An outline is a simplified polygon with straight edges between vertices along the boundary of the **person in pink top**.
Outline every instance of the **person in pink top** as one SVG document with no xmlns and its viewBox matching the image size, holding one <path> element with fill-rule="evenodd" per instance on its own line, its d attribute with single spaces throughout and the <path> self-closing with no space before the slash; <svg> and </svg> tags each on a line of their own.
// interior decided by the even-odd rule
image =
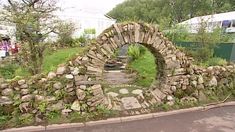
<svg viewBox="0 0 235 132">
<path fill-rule="evenodd" d="M 7 35 L 6 37 L 2 37 L 1 48 L 1 49 L 5 51 L 5 56 L 9 56 L 10 44 L 10 39 Z"/>
</svg>

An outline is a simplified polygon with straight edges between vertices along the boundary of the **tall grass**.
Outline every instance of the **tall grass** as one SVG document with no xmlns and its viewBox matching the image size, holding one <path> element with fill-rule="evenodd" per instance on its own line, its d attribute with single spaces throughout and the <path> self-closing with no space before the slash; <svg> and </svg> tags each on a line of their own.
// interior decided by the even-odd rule
<svg viewBox="0 0 235 132">
<path fill-rule="evenodd" d="M 138 85 L 146 87 L 150 86 L 153 81 L 155 80 L 157 71 L 156 70 L 156 66 L 154 57 L 150 51 L 146 50 L 141 56 L 129 64 L 129 68 L 130 68 L 138 73 L 137 80 L 136 78 L 135 84 Z"/>
</svg>

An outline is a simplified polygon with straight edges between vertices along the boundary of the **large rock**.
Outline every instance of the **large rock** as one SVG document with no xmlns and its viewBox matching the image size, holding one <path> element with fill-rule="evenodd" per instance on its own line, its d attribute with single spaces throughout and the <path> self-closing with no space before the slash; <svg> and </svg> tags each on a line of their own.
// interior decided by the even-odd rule
<svg viewBox="0 0 235 132">
<path fill-rule="evenodd" d="M 167 101 L 173 101 L 174 99 L 172 96 L 168 95 L 167 97 Z"/>
<path fill-rule="evenodd" d="M 80 85 L 81 82 L 83 81 L 87 81 L 87 77 L 82 75 L 80 76 L 79 77 L 78 75 L 74 77 L 75 83 L 77 86 Z"/>
<path fill-rule="evenodd" d="M 64 77 L 67 79 L 73 79 L 75 77 L 71 74 L 68 74 Z"/>
<path fill-rule="evenodd" d="M 200 74 L 198 77 L 198 84 L 203 84 L 204 82 L 203 78 Z"/>
<path fill-rule="evenodd" d="M 80 85 L 79 88 L 83 90 L 86 90 L 87 86 L 86 88 L 86 85 Z"/>
<path fill-rule="evenodd" d="M 22 96 L 21 100 L 24 102 L 27 102 L 32 101 L 32 100 L 34 96 L 32 95 L 24 95 L 26 96 Z"/>
<path fill-rule="evenodd" d="M 49 107 L 48 106 L 48 110 L 53 111 L 58 111 L 63 109 L 64 108 L 64 104 L 63 101 L 58 101 L 57 103 L 52 105 Z"/>
<path fill-rule="evenodd" d="M 56 74 L 59 75 L 63 75 L 66 71 L 66 67 L 64 66 L 60 67 L 57 69 L 57 70 Z"/>
<path fill-rule="evenodd" d="M 56 77 L 56 73 L 52 72 L 49 72 L 47 77 L 48 79 L 52 79 Z"/>
<path fill-rule="evenodd" d="M 13 102 L 9 97 L 3 96 L 1 97 L 0 98 L 0 105 L 9 105 L 13 103 Z"/>
<path fill-rule="evenodd" d="M 22 79 L 23 80 L 19 80 L 18 83 L 20 85 L 22 85 L 26 83 L 26 81 Z"/>
<path fill-rule="evenodd" d="M 95 72 L 102 73 L 102 69 L 89 66 L 87 67 L 87 71 L 91 72 Z"/>
<path fill-rule="evenodd" d="M 72 110 L 76 111 L 80 111 L 81 110 L 80 103 L 77 99 L 76 101 L 74 101 L 71 107 Z"/>
<path fill-rule="evenodd" d="M 197 81 L 192 81 L 191 84 L 195 89 L 197 86 Z"/>
<path fill-rule="evenodd" d="M 77 67 L 72 70 L 74 71 L 71 71 L 71 74 L 75 76 L 79 74 L 79 69 Z"/>
<path fill-rule="evenodd" d="M 5 83 L 1 84 L 0 88 L 1 86 L 1 89 L 4 89 L 8 87 L 9 85 Z"/>
<path fill-rule="evenodd" d="M 2 95 L 5 96 L 10 96 L 14 94 L 14 91 L 12 89 L 8 88 L 6 90 L 5 88 L 2 92 Z"/>
<path fill-rule="evenodd" d="M 61 82 L 55 82 L 57 83 L 53 84 L 53 88 L 55 89 L 59 89 L 58 90 L 63 88 L 63 86 Z"/>
<path fill-rule="evenodd" d="M 35 95 L 35 101 L 39 101 L 38 102 L 45 100 L 45 97 L 40 95 Z"/>
<path fill-rule="evenodd" d="M 85 91 L 81 90 L 82 89 L 78 89 L 77 88 L 76 93 L 78 100 L 83 100 L 86 96 L 86 95 Z"/>
<path fill-rule="evenodd" d="M 68 116 L 69 114 L 70 113 L 73 111 L 70 109 L 63 109 L 61 113 L 63 114 L 61 115 Z"/>
<path fill-rule="evenodd" d="M 98 85 L 94 85 L 91 87 L 91 91 L 93 95 L 103 94 L 102 86 L 99 84 Z"/>
<path fill-rule="evenodd" d="M 21 89 L 21 95 L 25 95 L 29 94 L 29 89 Z"/>
<path fill-rule="evenodd" d="M 151 92 L 153 96 L 154 96 L 157 101 L 161 101 L 167 96 L 157 88 L 158 89 L 156 89 Z"/>
<path fill-rule="evenodd" d="M 22 113 L 27 113 L 31 111 L 32 109 L 32 107 L 29 102 L 25 102 L 27 103 L 23 103 L 19 105 L 19 108 Z"/>
<path fill-rule="evenodd" d="M 22 89 L 27 89 L 28 88 L 28 84 L 24 84 L 19 87 Z"/>
<path fill-rule="evenodd" d="M 217 86 L 218 83 L 216 77 L 214 75 L 209 82 L 208 81 L 208 85 L 211 87 L 214 86 Z"/>
</svg>

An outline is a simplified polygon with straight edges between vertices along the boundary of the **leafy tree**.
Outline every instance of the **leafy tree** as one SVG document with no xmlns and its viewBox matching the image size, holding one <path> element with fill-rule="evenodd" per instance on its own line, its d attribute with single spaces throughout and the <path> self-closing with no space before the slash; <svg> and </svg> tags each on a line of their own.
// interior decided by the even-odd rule
<svg viewBox="0 0 235 132">
<path fill-rule="evenodd" d="M 176 25 L 172 27 L 171 26 L 170 30 L 165 30 L 164 32 L 165 36 L 171 40 L 171 41 L 175 42 L 179 41 L 177 42 L 182 41 L 191 41 L 191 37 L 189 31 L 188 33 L 187 27 L 178 25 Z"/>
<path fill-rule="evenodd" d="M 235 6 L 234 0 L 127 0 L 122 3 L 118 5 L 112 10 L 108 13 L 108 15 L 118 20 L 119 21 L 130 21 L 128 20 L 135 21 L 142 21 L 150 23 L 155 23 L 160 24 L 161 27 L 166 27 L 166 28 L 170 27 L 170 26 L 188 19 L 196 16 L 207 15 L 209 14 L 225 12 L 234 10 L 234 4 Z"/>
<path fill-rule="evenodd" d="M 198 30 L 198 33 L 192 38 L 196 39 L 194 40 L 196 43 L 197 41 L 200 46 L 199 50 L 193 51 L 193 55 L 196 60 L 197 58 L 197 62 L 203 62 L 208 61 L 211 57 L 212 59 L 214 54 L 214 50 L 215 48 L 217 43 L 222 41 L 223 37 L 221 37 L 221 29 L 214 29 L 214 31 L 210 33 L 207 32 L 208 22 L 206 21 L 201 20 L 202 22 Z"/>
<path fill-rule="evenodd" d="M 61 47 L 66 46 L 73 46 L 73 40 L 72 36 L 75 30 L 75 26 L 74 23 L 69 22 L 65 22 L 61 21 L 60 23 L 59 21 L 58 28 L 57 26 L 56 31 L 54 31 L 58 36 L 58 43 Z"/>
<path fill-rule="evenodd" d="M 23 59 L 22 64 L 33 74 L 35 74 L 40 73 L 43 60 L 43 53 L 45 49 L 45 45 L 44 40 L 48 35 L 49 34 L 54 31 L 55 27 L 55 24 L 54 24 L 56 20 L 54 15 L 52 13 L 58 9 L 56 5 L 56 0 L 7 0 L 7 4 L 3 5 L 3 11 L 0 13 L 3 20 L 16 24 L 17 34 L 18 39 L 23 43 L 22 48 L 22 54 Z"/>
</svg>

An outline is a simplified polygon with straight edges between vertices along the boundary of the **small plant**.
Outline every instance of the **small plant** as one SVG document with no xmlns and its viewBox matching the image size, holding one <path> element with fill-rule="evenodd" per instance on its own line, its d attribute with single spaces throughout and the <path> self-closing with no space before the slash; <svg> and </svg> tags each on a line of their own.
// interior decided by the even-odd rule
<svg viewBox="0 0 235 132">
<path fill-rule="evenodd" d="M 165 110 L 163 111 L 167 111 L 170 110 L 170 106 L 168 104 L 164 103 L 160 105 L 160 109 Z"/>
<path fill-rule="evenodd" d="M 58 111 L 51 111 L 47 113 L 46 114 L 46 118 L 47 118 L 49 122 L 53 122 L 61 117 L 61 113 Z"/>
<path fill-rule="evenodd" d="M 205 62 L 206 66 L 214 66 L 218 65 L 223 66 L 227 65 L 227 61 L 226 60 L 221 58 L 215 57 L 216 58 L 211 58 L 207 61 Z"/>
<path fill-rule="evenodd" d="M 80 46 L 83 46 L 81 47 L 85 46 L 85 45 L 87 41 L 85 37 L 83 36 L 85 35 L 83 35 L 79 37 L 78 40 L 80 42 Z"/>
<path fill-rule="evenodd" d="M 15 73 L 16 69 L 18 69 L 19 66 L 17 64 L 13 64 L 9 63 L 5 65 L 0 67 L 0 75 L 3 77 L 7 79 L 11 79 L 15 77 Z"/>
<path fill-rule="evenodd" d="M 103 105 L 99 105 L 98 107 L 97 105 L 97 113 L 98 117 L 104 118 L 108 118 L 108 117 L 116 115 L 117 114 L 113 111 L 108 109 L 104 106 Z"/>
<path fill-rule="evenodd" d="M 134 60 L 138 59 L 139 58 L 141 54 L 139 46 L 135 45 L 130 45 L 128 49 L 128 55 Z"/>
<path fill-rule="evenodd" d="M 46 111 L 47 106 L 47 102 L 43 102 L 45 101 L 41 102 L 40 102 L 38 106 L 38 108 L 41 113 L 45 113 Z"/>
</svg>

